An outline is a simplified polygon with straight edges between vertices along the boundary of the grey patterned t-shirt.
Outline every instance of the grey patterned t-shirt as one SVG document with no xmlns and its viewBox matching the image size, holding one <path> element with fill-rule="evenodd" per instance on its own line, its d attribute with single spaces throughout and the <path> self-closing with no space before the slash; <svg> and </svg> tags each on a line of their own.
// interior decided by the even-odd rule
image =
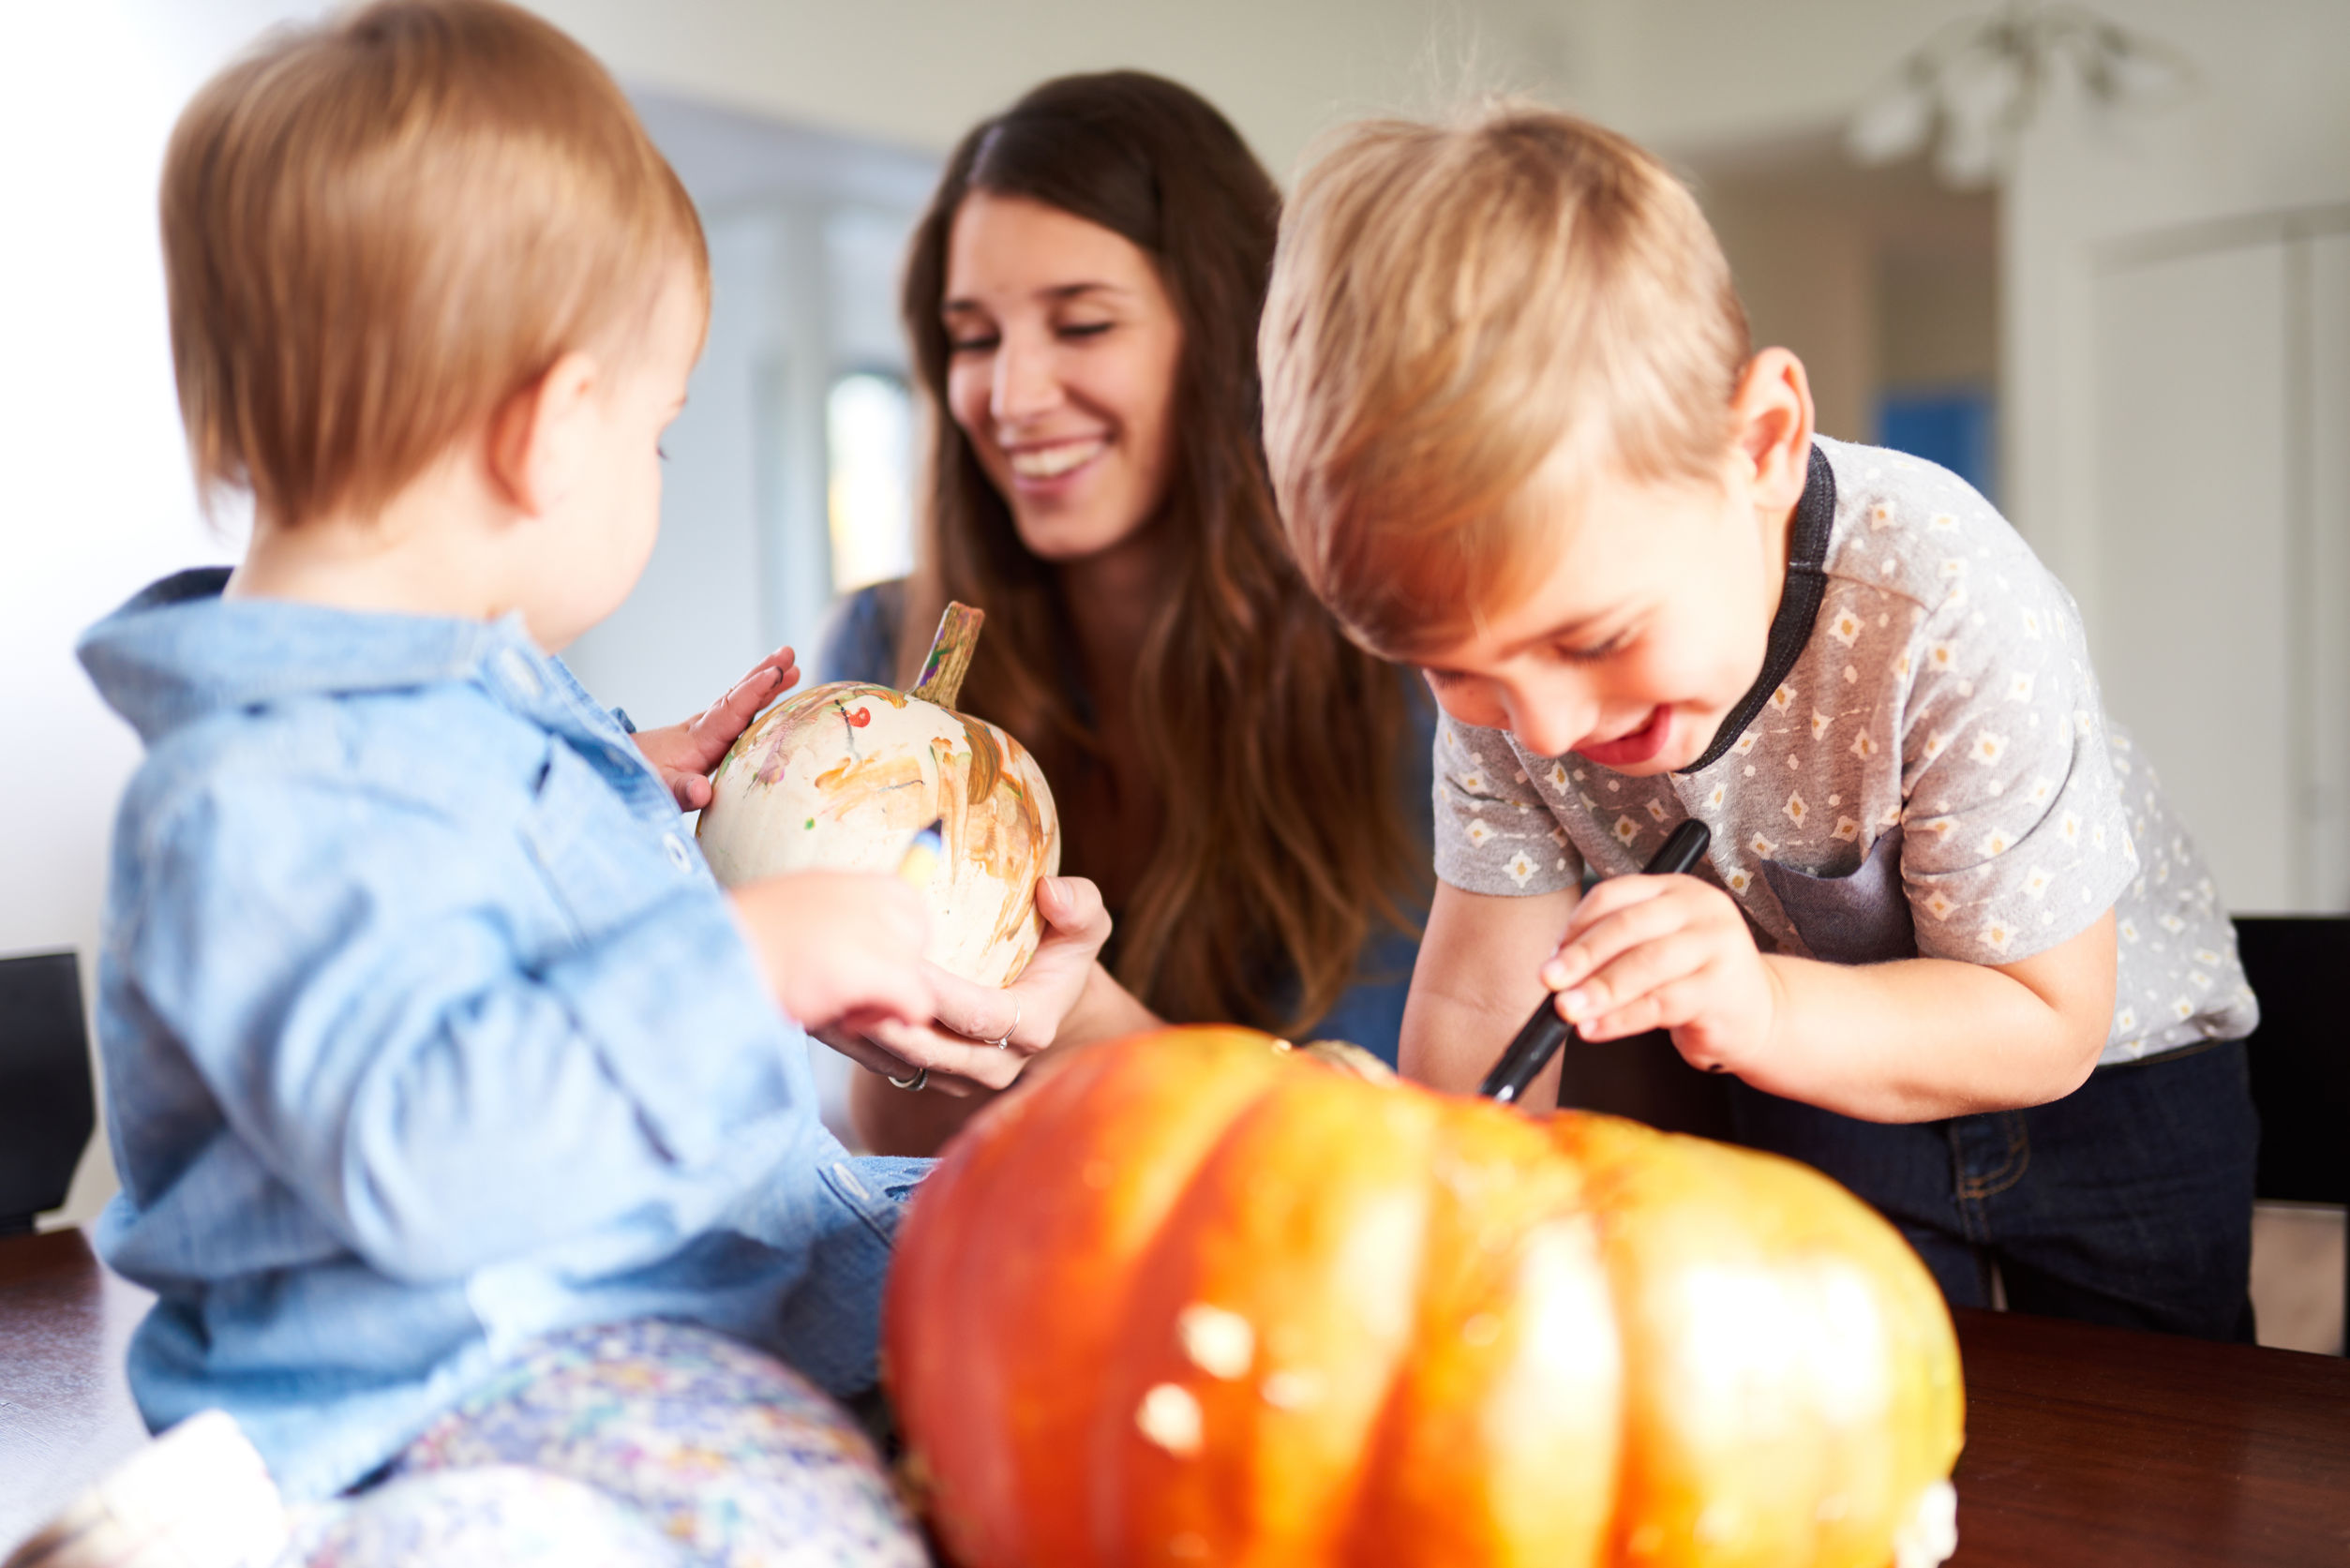
<svg viewBox="0 0 2350 1568">
<path fill-rule="evenodd" d="M 1820 439 L 1834 499 L 1817 475 L 1805 506 L 1834 509 L 1820 564 L 1825 581 L 1809 635 L 1737 739 L 1692 772 L 1629 778 L 1577 756 L 1534 756 L 1506 733 L 1441 720 L 1435 750 L 1435 871 L 1449 885 L 1480 894 L 1532 895 L 1577 887 L 1587 864 L 1601 876 L 1635 872 L 1680 821 L 1694 815 L 1714 829 L 1705 874 L 1739 903 L 1764 950 L 1855 963 L 1919 954 L 1986 964 L 2010 963 L 2061 944 L 2115 909 L 2120 959 L 2105 1064 L 2250 1033 L 2258 1017 L 2214 883 L 2144 762 L 2104 716 L 2074 603 L 1988 502 L 1957 477 L 1920 458 Z"/>
</svg>

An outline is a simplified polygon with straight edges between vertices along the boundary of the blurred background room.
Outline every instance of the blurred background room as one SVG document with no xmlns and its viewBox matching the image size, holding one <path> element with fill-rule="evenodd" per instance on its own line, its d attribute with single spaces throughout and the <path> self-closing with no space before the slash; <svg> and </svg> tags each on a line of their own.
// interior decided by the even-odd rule
<svg viewBox="0 0 2350 1568">
<path fill-rule="evenodd" d="M 1899 446 L 1953 467 L 1994 499 L 2080 600 L 2114 710 L 2156 762 L 2238 912 L 2302 916 L 2350 912 L 2350 7 L 2334 0 L 2094 0 L 2093 8 L 1977 0 L 534 0 L 615 70 L 701 207 L 716 278 L 710 342 L 669 449 L 664 536 L 634 599 L 568 654 L 589 687 L 649 723 L 696 710 L 778 642 L 811 654 L 837 593 L 907 571 L 921 410 L 910 397 L 895 294 L 901 246 L 949 145 L 972 123 L 1052 74 L 1130 65 L 1177 78 L 1212 99 L 1283 177 L 1324 127 L 1374 110 L 1435 112 L 1476 91 L 1514 90 L 1585 112 L 1661 150 L 1693 179 L 1725 242 L 1758 336 L 1804 357 L 1825 434 Z M 239 520 L 199 515 L 172 392 L 154 202 L 164 138 L 189 92 L 263 27 L 324 7 L 267 0 L 8 0 L 0 65 L 0 957 L 71 949 L 93 981 L 108 820 L 137 748 L 73 664 L 75 634 L 157 575 L 236 555 Z M 2305 1202 L 2265 1215 L 2256 1266 L 2265 1339 L 2336 1349 L 2342 1337 L 2342 1210 Z M 47 1225 L 87 1222 L 113 1186 L 101 1136 Z"/>
</svg>

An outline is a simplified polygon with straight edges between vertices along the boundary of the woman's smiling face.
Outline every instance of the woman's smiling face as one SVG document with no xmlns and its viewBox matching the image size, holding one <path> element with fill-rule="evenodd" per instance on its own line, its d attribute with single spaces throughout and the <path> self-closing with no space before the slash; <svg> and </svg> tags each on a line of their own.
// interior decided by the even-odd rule
<svg viewBox="0 0 2350 1568">
<path fill-rule="evenodd" d="M 1183 346 L 1177 312 L 1149 256 L 1123 236 L 1040 202 L 974 190 L 960 204 L 950 237 L 942 319 L 950 345 L 948 407 L 993 484 L 1006 499 L 1024 544 L 1040 559 L 1063 563 L 1092 557 L 1132 537 L 1157 514 L 1165 494 L 1173 447 L 1173 410 Z"/>
</svg>

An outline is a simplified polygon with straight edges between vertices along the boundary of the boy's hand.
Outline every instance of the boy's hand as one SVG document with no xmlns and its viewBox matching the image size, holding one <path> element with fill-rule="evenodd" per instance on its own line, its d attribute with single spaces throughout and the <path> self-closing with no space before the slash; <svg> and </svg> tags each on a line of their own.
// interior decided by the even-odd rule
<svg viewBox="0 0 2350 1568">
<path fill-rule="evenodd" d="M 708 805 L 713 792 L 708 775 L 752 720 L 770 702 L 795 684 L 799 677 L 793 650 L 786 646 L 763 660 L 728 691 L 701 713 L 682 723 L 636 733 L 634 738 L 641 752 L 660 773 L 682 812 L 697 811 Z"/>
<path fill-rule="evenodd" d="M 1542 979 L 1556 993 L 1560 1013 L 1591 1041 L 1618 1038 L 1662 1027 L 1670 1030 L 1676 1047 L 1694 1067 L 1733 1073 L 1764 1051 L 1772 1036 L 1777 1008 L 1777 986 L 1736 905 L 1724 891 L 1691 876 L 1624 875 L 1603 880 L 1578 903 L 1558 953 L 1543 967 Z"/>
<path fill-rule="evenodd" d="M 875 1028 L 924 1023 L 934 1014 L 935 999 L 922 957 L 930 933 L 930 915 L 921 892 L 896 877 L 879 874 L 803 872 L 750 882 L 730 893 L 739 919 L 783 1012 L 811 1031 L 834 1025 Z"/>
</svg>

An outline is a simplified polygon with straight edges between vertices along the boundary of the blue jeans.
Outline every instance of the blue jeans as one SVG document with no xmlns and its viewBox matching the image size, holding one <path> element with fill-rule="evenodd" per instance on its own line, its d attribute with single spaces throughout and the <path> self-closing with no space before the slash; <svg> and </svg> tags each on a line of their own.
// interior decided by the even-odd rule
<svg viewBox="0 0 2350 1568">
<path fill-rule="evenodd" d="M 2253 1339 L 2249 1282 L 2251 1216 L 2259 1127 L 2249 1092 L 2245 1048 L 2240 1039 L 2148 1062 L 2102 1068 L 2075 1093 L 2048 1105 L 1905 1126 L 1864 1123 L 1731 1083 L 1737 1141 L 1807 1162 L 1851 1188 L 1896 1224 L 1923 1258 L 1953 1307 L 1988 1307 L 1995 1264 L 2011 1309 L 2227 1341 Z"/>
</svg>

